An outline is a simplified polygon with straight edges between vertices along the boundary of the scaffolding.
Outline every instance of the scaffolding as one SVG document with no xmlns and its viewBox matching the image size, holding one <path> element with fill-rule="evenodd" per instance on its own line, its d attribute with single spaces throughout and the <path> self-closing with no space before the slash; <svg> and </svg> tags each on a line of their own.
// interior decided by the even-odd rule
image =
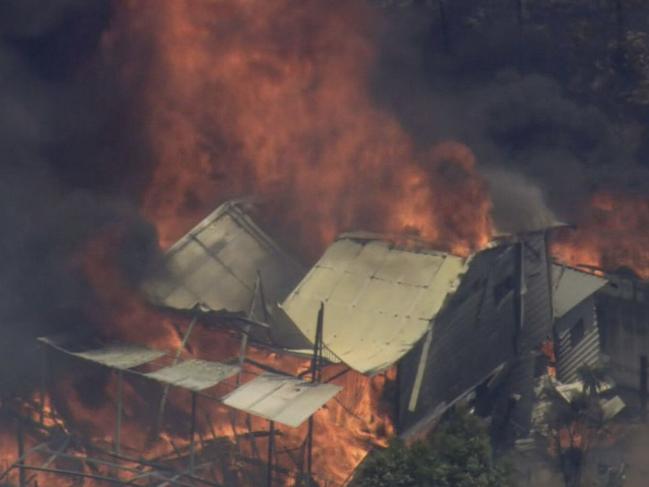
<svg viewBox="0 0 649 487">
<path fill-rule="evenodd" d="M 317 316 L 318 322 L 314 350 L 308 377 L 302 378 L 288 375 L 245 357 L 250 329 L 256 324 L 251 313 L 242 330 L 240 357 L 232 357 L 224 363 L 196 359 L 182 360 L 180 352 L 169 356 L 166 352 L 124 343 L 86 343 L 70 336 L 43 337 L 38 339 L 45 350 L 43 371 L 49 374 L 48 350 L 54 350 L 76 360 L 88 361 L 109 370 L 116 380 L 115 421 L 112 444 L 98 445 L 70 432 L 54 409 L 45 407 L 48 383 L 44 377 L 38 397 L 29 407 L 33 414 L 24 414 L 25 403 L 17 404 L 15 410 L 17 460 L 0 473 L 0 482 L 17 474 L 18 487 L 37 487 L 37 477 L 39 473 L 93 480 L 102 485 L 158 486 L 223 486 L 249 484 L 276 485 L 280 477 L 291 478 L 306 486 L 312 485 L 313 414 L 341 390 L 340 386 L 321 382 L 322 352 L 323 306 Z M 191 407 L 187 423 L 187 444 L 183 448 L 171 443 L 173 451 L 156 458 L 144 458 L 141 452 L 125 450 L 122 444 L 124 400 L 124 383 L 127 376 L 160 383 L 162 389 L 157 425 L 161 424 L 168 390 L 173 387 L 190 393 Z M 301 447 L 281 451 L 291 459 L 288 469 L 276 461 L 278 450 L 276 423 L 295 428 L 308 421 L 308 431 Z M 227 407 L 232 434 L 219 436 L 212 428 L 213 423 L 208 410 L 200 411 L 202 400 L 219 402 Z M 260 374 L 243 382 L 242 375 L 244 363 L 262 369 Z M 208 394 L 206 390 L 224 383 L 233 390 L 221 397 Z M 211 431 L 204 435 L 197 426 L 198 413 L 203 413 Z M 266 420 L 268 429 L 253 428 L 253 417 Z M 194 316 L 183 338 L 181 348 L 185 346 L 196 321 Z M 265 453 L 257 442 L 261 439 L 268 445 Z M 30 435 L 30 447 L 26 448 L 25 434 Z M 262 293 L 259 280 L 255 294 Z M 244 414 L 243 424 L 237 411 Z M 154 434 L 161 434 L 158 426 Z"/>
</svg>

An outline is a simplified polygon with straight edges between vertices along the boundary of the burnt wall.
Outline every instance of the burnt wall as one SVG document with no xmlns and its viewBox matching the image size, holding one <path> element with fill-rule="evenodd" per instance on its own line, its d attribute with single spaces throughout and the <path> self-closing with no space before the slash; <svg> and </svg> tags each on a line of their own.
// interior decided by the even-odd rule
<svg viewBox="0 0 649 487">
<path fill-rule="evenodd" d="M 421 421 L 432 418 L 443 411 L 448 405 L 483 382 L 497 367 L 514 356 L 517 332 L 516 303 L 518 294 L 516 276 L 518 253 L 515 246 L 504 246 L 482 252 L 474 257 L 460 286 L 434 324 L 430 336 L 426 336 L 399 364 L 399 425 L 402 431 Z M 415 386 L 418 371 L 423 374 L 420 387 Z"/>
<path fill-rule="evenodd" d="M 559 380 L 566 383 L 573 382 L 579 379 L 577 372 L 582 365 L 594 366 L 600 361 L 600 342 L 596 316 L 594 298 L 589 297 L 556 321 L 555 328 L 558 341 L 557 352 L 557 375 Z"/>
<path fill-rule="evenodd" d="M 642 356 L 649 356 L 649 284 L 637 280 L 613 276 L 607 276 L 611 282 L 596 295 L 596 304 L 603 352 L 608 356 L 609 360 L 608 364 L 611 376 L 619 385 L 638 390 L 640 378 L 640 361 Z"/>
</svg>

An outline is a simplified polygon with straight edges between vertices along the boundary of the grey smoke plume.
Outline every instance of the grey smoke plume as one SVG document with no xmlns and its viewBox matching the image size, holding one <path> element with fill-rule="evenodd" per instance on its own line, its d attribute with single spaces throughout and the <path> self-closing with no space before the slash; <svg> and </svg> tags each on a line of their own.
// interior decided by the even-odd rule
<svg viewBox="0 0 649 487">
<path fill-rule="evenodd" d="M 524 231 L 531 231 L 549 227 L 560 222 L 548 207 L 541 189 L 533 184 L 518 173 L 499 168 L 483 169 L 484 175 L 488 182 L 493 205 L 492 216 L 494 220 L 495 229 L 498 234 L 505 233 L 514 233 Z"/>
</svg>

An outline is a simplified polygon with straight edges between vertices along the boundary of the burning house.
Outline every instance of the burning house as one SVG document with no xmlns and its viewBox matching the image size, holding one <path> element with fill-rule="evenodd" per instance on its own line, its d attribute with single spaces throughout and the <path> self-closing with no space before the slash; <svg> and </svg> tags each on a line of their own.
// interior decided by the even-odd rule
<svg viewBox="0 0 649 487">
<path fill-rule="evenodd" d="M 536 399 L 535 382 L 554 359 L 559 380 L 574 381 L 580 365 L 599 363 L 600 349 L 594 295 L 606 285 L 605 279 L 554 263 L 548 253 L 549 229 L 501 238 L 483 250 L 465 256 L 439 251 L 422 241 L 360 232 L 341 234 L 308 272 L 261 229 L 251 216 L 249 202 L 235 201 L 223 204 L 169 248 L 142 287 L 152 304 L 185 319 L 178 350 L 171 354 L 133 344 L 99 344 L 68 336 L 44 338 L 42 342 L 69 356 L 98 364 L 114 372 L 117 382 L 117 405 L 112 446 L 114 454 L 121 455 L 128 402 L 123 387 L 140 378 L 159 383 L 163 396 L 147 396 L 158 411 L 151 430 L 162 433 L 166 406 L 181 415 L 189 433 L 184 435 L 186 471 L 179 469 L 178 477 L 198 475 L 208 449 L 205 438 L 195 441 L 202 428 L 212 428 L 212 436 L 236 449 L 238 456 L 252 462 L 244 474 L 230 465 L 213 479 L 235 485 L 240 475 L 266 476 L 269 483 L 314 478 L 336 485 L 343 484 L 373 444 L 359 442 L 354 456 L 336 472 L 319 441 L 331 434 L 349 448 L 360 439 L 348 422 L 365 414 L 381 414 L 361 427 L 386 438 L 395 432 L 405 438 L 424 435 L 450 406 L 470 399 L 482 413 L 493 417 L 496 432 L 509 442 L 529 436 Z M 169 389 L 189 391 L 190 408 L 179 408 Z M 220 344 L 201 354 L 187 346 L 200 347 L 203 341 Z M 203 408 L 207 408 L 208 425 L 199 419 Z"/>
<path fill-rule="evenodd" d="M 205 454 L 221 455 L 221 469 L 210 480 L 232 485 L 255 478 L 280 485 L 291 479 L 313 479 L 333 485 L 343 485 L 369 450 L 395 433 L 407 439 L 427 433 L 446 410 L 460 401 L 472 401 L 480 413 L 492 416 L 496 433 L 509 442 L 527 438 L 532 429 L 536 381 L 551 361 L 561 382 L 573 382 L 581 365 L 594 365 L 600 361 L 600 336 L 593 297 L 607 285 L 603 278 L 554 263 L 548 253 L 550 228 L 497 239 L 485 249 L 463 256 L 437 250 L 420 240 L 358 232 L 341 234 L 308 272 L 284 250 L 252 218 L 250 202 L 232 201 L 220 206 L 167 250 L 142 287 L 154 307 L 179 316 L 181 339 L 172 353 L 128 343 L 110 344 L 68 336 L 43 338 L 43 343 L 71 357 L 92 362 L 110 370 L 116 378 L 116 406 L 111 447 L 114 455 L 135 454 L 121 430 L 128 427 L 129 398 L 124 387 L 144 390 L 140 380 L 157 382 L 159 395 L 149 393 L 141 399 L 155 405 L 149 430 L 159 436 L 171 408 L 186 431 L 170 443 L 181 442 L 186 450 L 175 447 L 174 476 L 203 478 L 204 467 L 212 464 Z M 345 463 L 327 456 L 325 442 L 333 438 L 355 453 Z M 203 432 L 206 427 L 225 449 L 211 450 Z M 171 389 L 186 393 L 191 405 L 180 406 Z M 232 466 L 234 457 L 247 461 L 248 467 Z M 349 424 L 368 414 L 358 427 Z M 200 352 L 202 343 L 218 344 Z M 148 477 L 162 474 L 153 468 Z"/>
</svg>

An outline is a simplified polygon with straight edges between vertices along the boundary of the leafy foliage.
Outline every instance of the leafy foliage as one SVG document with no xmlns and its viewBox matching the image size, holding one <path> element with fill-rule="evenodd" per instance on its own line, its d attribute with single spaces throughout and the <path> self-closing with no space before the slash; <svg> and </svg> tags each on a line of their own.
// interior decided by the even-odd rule
<svg viewBox="0 0 649 487">
<path fill-rule="evenodd" d="M 508 473 L 504 467 L 494 464 L 492 457 L 492 451 L 486 430 L 478 418 L 463 411 L 455 411 L 423 442 L 418 442 L 409 447 L 399 440 L 394 440 L 388 448 L 371 456 L 361 468 L 354 482 L 354 487 L 503 487 L 508 485 Z"/>
<path fill-rule="evenodd" d="M 574 487 L 582 485 L 582 477 L 590 448 L 600 432 L 605 428 L 605 418 L 598 396 L 607 375 L 605 367 L 583 365 L 578 370 L 578 374 L 583 384 L 582 390 L 568 401 L 556 394 L 550 396 L 553 400 L 551 406 L 546 413 L 546 421 L 549 426 L 553 445 L 564 480 L 565 487 Z"/>
</svg>

